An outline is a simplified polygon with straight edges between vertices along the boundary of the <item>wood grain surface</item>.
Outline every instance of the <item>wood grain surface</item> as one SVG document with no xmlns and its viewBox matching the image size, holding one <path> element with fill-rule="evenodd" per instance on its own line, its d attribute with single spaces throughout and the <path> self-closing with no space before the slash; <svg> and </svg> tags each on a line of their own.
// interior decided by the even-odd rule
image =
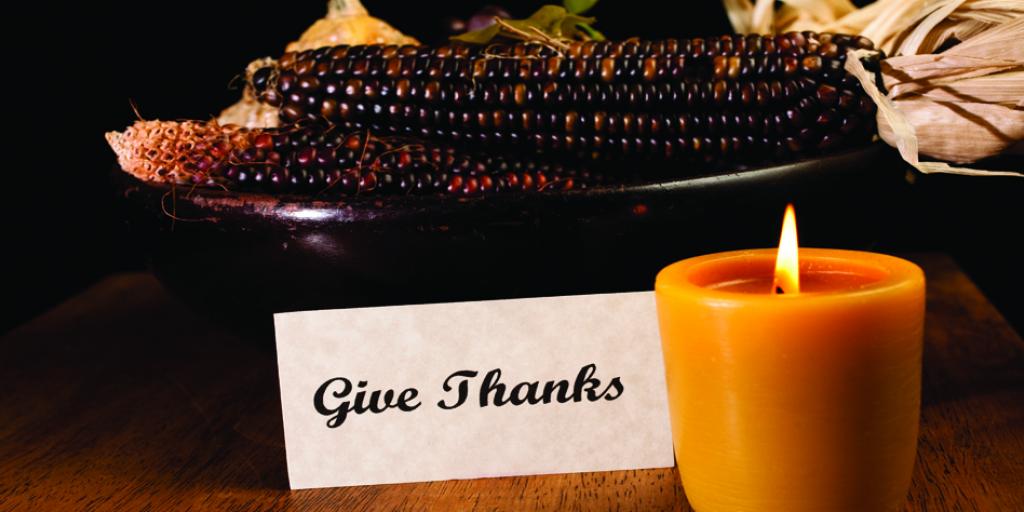
<svg viewBox="0 0 1024 512">
<path fill-rule="evenodd" d="M 2 337 L 0 352 L 0 511 L 94 510 L 689 510 L 676 470 L 646 470 L 487 479 L 295 491 L 288 490 L 274 353 L 270 347 L 251 344 L 199 317 L 169 297 L 148 273 L 112 276 L 50 312 Z M 915 476 L 905 509 L 935 511 L 1024 511 L 1024 343 L 951 260 L 938 254 L 918 257 L 929 278 L 922 425 Z"/>
</svg>

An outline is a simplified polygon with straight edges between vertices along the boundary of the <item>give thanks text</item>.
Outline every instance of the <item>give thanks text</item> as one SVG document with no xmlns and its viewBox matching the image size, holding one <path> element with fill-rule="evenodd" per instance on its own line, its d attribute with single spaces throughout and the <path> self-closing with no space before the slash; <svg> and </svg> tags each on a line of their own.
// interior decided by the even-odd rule
<svg viewBox="0 0 1024 512">
<path fill-rule="evenodd" d="M 435 404 L 442 409 L 449 410 L 473 404 L 483 407 L 519 406 L 557 403 L 611 401 L 620 397 L 624 390 L 620 377 L 612 378 L 605 383 L 596 376 L 597 368 L 594 363 L 582 366 L 574 379 L 520 382 L 513 385 L 502 382 L 502 371 L 497 367 L 480 376 L 480 372 L 473 370 L 460 370 L 449 374 L 440 385 L 445 396 Z M 328 417 L 326 424 L 329 428 L 336 428 L 342 425 L 350 414 L 360 415 L 366 413 L 380 414 L 390 409 L 407 412 L 412 412 L 421 406 L 420 393 L 416 388 L 370 390 L 367 381 L 361 380 L 355 382 L 345 377 L 334 377 L 322 383 L 314 392 L 313 403 L 315 410 L 320 414 Z"/>
</svg>

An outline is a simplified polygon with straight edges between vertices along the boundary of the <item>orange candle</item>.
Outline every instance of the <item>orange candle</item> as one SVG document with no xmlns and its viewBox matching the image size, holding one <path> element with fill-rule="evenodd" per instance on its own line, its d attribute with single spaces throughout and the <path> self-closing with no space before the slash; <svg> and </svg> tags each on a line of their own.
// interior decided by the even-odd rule
<svg viewBox="0 0 1024 512">
<path fill-rule="evenodd" d="M 796 249 L 795 224 L 787 245 L 780 249 L 746 250 L 696 257 L 670 265 L 657 275 L 656 296 L 664 355 L 675 453 L 686 496 L 698 512 L 735 511 L 892 511 L 903 507 L 913 468 L 918 431 L 925 278 L 919 267 L 903 259 L 867 252 L 821 249 Z"/>
</svg>

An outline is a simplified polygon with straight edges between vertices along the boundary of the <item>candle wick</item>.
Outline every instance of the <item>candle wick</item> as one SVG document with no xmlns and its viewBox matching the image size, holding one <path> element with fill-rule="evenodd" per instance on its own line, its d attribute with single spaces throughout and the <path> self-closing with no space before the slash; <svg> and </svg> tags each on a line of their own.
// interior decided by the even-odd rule
<svg viewBox="0 0 1024 512">
<path fill-rule="evenodd" d="M 785 293 L 784 289 L 780 286 L 776 285 L 775 289 L 775 293 L 778 294 L 785 294 Z"/>
</svg>

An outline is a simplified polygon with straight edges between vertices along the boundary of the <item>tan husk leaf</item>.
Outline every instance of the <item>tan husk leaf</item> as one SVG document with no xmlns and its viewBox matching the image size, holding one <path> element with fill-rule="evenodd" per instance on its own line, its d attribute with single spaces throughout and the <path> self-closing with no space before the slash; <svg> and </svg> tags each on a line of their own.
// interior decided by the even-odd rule
<svg viewBox="0 0 1024 512">
<path fill-rule="evenodd" d="M 912 23 L 905 17 L 923 8 L 925 0 L 879 0 L 844 16 L 831 21 L 819 27 L 814 27 L 815 30 L 823 31 L 861 34 L 875 42 L 876 46 L 891 54 L 889 43 L 890 35 Z M 781 31 L 787 31 L 788 27 L 777 27 Z"/>
<path fill-rule="evenodd" d="M 917 20 L 910 29 L 898 31 L 892 40 L 894 45 L 898 43 L 899 50 L 890 52 L 899 55 L 915 55 L 923 53 L 931 53 L 931 50 L 925 50 L 925 42 L 938 24 L 947 19 L 953 12 L 964 4 L 965 0 L 949 0 L 927 5 L 915 15 Z M 936 48 L 943 41 L 933 41 L 928 47 L 932 49 Z M 908 19 L 914 20 L 914 16 Z"/>
<path fill-rule="evenodd" d="M 968 101 L 972 103 L 990 104 L 1013 108 L 1021 106 L 1024 99 L 1021 89 L 1024 78 L 1024 71 L 1015 70 L 960 79 L 932 86 L 926 86 L 919 82 L 896 83 L 890 87 L 888 96 L 902 102 L 904 98 L 912 101 L 911 94 L 926 98 L 932 101 L 945 102 Z"/>
<path fill-rule="evenodd" d="M 735 29 L 754 28 L 754 18 L 769 32 L 804 30 L 855 33 L 870 38 L 890 57 L 882 61 L 881 72 L 887 96 L 876 87 L 874 73 L 867 72 L 857 58 L 848 58 L 846 68 L 857 77 L 878 106 L 877 119 L 881 138 L 899 150 L 902 157 L 923 172 L 953 172 L 962 174 L 1024 176 L 1018 172 L 995 172 L 952 166 L 946 163 L 919 161 L 922 155 L 963 165 L 1021 147 L 1024 139 L 1024 2 L 1018 0 L 881 0 L 849 12 L 845 0 L 832 0 L 811 6 L 809 0 L 783 0 L 777 11 L 770 0 L 743 1 L 723 0 Z M 857 57 L 871 52 L 859 51 Z"/>
<path fill-rule="evenodd" d="M 917 141 L 929 141 L 928 156 L 956 163 L 968 163 L 1003 151 L 1024 136 L 1024 111 L 996 104 L 960 101 L 938 101 L 922 96 L 897 102 L 899 110 L 916 129 Z M 885 138 L 885 131 L 889 126 L 879 125 L 880 135 Z M 950 127 L 957 130 L 951 134 Z"/>
<path fill-rule="evenodd" d="M 892 103 L 877 87 L 874 82 L 875 75 L 865 69 L 860 59 L 871 56 L 877 52 L 862 49 L 849 51 L 844 68 L 862 83 L 866 92 L 878 106 L 878 113 L 877 118 L 880 134 L 885 141 L 890 145 L 897 148 L 903 158 L 914 165 L 918 158 L 918 142 L 914 128 Z M 882 124 L 887 126 L 888 133 L 881 129 Z"/>
<path fill-rule="evenodd" d="M 753 29 L 751 17 L 752 19 L 753 4 L 748 0 L 723 0 L 723 4 L 725 8 L 727 15 L 734 30 L 739 33 L 748 33 L 761 32 Z"/>
</svg>

